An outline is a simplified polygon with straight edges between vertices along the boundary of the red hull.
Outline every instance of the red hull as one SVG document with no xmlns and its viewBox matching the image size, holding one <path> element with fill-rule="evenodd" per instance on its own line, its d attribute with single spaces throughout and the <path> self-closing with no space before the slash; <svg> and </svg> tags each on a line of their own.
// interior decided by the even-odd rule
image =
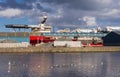
<svg viewBox="0 0 120 77">
<path fill-rule="evenodd" d="M 42 42 L 45 43 L 51 42 L 55 41 L 55 38 L 53 37 L 41 36 L 30 36 L 30 43 L 31 45 L 35 45 Z"/>
</svg>

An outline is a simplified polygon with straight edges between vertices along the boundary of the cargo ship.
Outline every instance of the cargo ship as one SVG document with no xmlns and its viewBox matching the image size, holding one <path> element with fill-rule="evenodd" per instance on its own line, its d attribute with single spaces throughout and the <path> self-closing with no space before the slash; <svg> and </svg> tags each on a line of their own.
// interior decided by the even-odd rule
<svg viewBox="0 0 120 77">
<path fill-rule="evenodd" d="M 45 32 L 50 33 L 52 31 L 52 27 L 50 26 L 46 26 L 45 23 L 47 19 L 47 16 L 44 16 L 43 18 L 43 22 L 42 20 L 41 24 L 38 25 L 38 27 L 30 27 L 32 28 L 32 32 L 36 32 L 41 34 L 37 35 L 30 35 L 30 43 L 31 45 L 35 45 L 41 43 L 46 43 L 55 41 L 55 37 L 51 36 L 43 36 L 42 33 L 47 33 Z"/>
<path fill-rule="evenodd" d="M 26 29 L 30 28 L 31 30 L 30 34 L 29 35 L 29 41 L 31 45 L 35 45 L 41 43 L 46 43 L 53 42 L 59 38 L 59 36 L 56 36 L 52 35 L 54 36 L 50 35 L 52 36 L 43 35 L 43 33 L 52 33 L 52 26 L 47 26 L 46 24 L 47 16 L 43 16 L 43 19 L 40 24 L 36 25 L 17 25 L 19 24 L 15 25 L 11 24 L 12 25 L 6 25 L 6 28 L 14 28 L 12 29 L 16 28 L 21 29 L 22 28 Z M 86 43 L 82 42 L 82 40 L 78 40 L 78 38 L 82 37 L 80 36 L 76 37 L 75 36 L 73 40 L 72 37 L 70 41 L 81 41 L 83 45 L 84 46 L 103 46 L 102 42 L 95 43 L 91 42 L 89 44 L 88 41 L 84 39 L 82 39 L 88 43 Z M 80 29 L 78 29 L 74 31 L 78 33 L 81 32 L 85 33 L 84 32 L 87 34 L 94 33 L 96 33 L 102 30 L 99 29 L 97 30 L 81 29 L 83 30 Z M 66 30 L 62 30 L 62 33 L 68 33 L 66 32 L 71 33 L 69 29 L 64 29 Z M 60 32 L 57 33 L 60 34 L 61 34 L 61 30 Z M 89 41 L 94 41 L 92 39 Z M 62 38 L 64 38 L 63 36 Z M 87 38 L 88 40 L 88 37 Z"/>
<path fill-rule="evenodd" d="M 9 25 L 6 25 L 6 28 L 13 28 L 14 29 L 14 28 L 19 28 L 20 30 L 21 28 L 28 29 L 29 28 L 31 29 L 31 35 L 29 35 L 29 40 L 30 40 L 30 43 L 31 45 L 35 45 L 42 42 L 44 43 L 52 42 L 55 41 L 55 37 L 54 36 L 44 36 L 44 35 L 42 35 L 42 33 L 50 33 L 52 31 L 52 26 L 46 26 L 45 22 L 46 22 L 47 19 L 47 16 L 43 16 L 43 21 L 41 21 L 41 23 L 37 25 L 30 25 L 28 26 L 28 25 L 21 25 L 19 24 L 19 25 L 18 24 L 9 24 Z M 37 34 L 37 35 L 34 35 L 34 34 Z M 33 35 L 32 34 L 33 34 Z"/>
</svg>

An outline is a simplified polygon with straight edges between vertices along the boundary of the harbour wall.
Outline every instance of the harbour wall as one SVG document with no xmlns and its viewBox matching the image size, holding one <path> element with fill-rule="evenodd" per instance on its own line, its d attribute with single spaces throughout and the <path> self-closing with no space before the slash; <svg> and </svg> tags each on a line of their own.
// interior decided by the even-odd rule
<svg viewBox="0 0 120 77">
<path fill-rule="evenodd" d="M 94 53 L 99 52 L 120 52 L 120 46 L 110 46 L 96 47 L 47 47 L 49 48 L 43 47 L 38 46 L 40 47 L 29 46 L 31 47 L 18 47 L 14 48 L 16 47 L 12 48 L 0 48 L 0 53 L 87 53 L 96 52 Z"/>
<path fill-rule="evenodd" d="M 13 48 L 18 47 L 28 47 L 29 45 L 29 43 L 27 42 L 22 42 L 20 43 L 0 43 L 0 48 L 12 48 L 15 47 Z"/>
</svg>

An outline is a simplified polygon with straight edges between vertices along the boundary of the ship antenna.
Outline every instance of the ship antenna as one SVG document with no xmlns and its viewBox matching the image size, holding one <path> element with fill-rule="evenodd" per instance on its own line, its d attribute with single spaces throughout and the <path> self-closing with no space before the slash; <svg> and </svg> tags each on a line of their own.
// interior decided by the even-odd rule
<svg viewBox="0 0 120 77">
<path fill-rule="evenodd" d="M 40 26 L 41 30 L 43 30 L 44 32 L 45 28 L 45 23 L 47 19 L 47 18 L 46 14 L 44 17 L 43 15 L 43 21 L 42 21 Z"/>
<path fill-rule="evenodd" d="M 46 22 L 47 18 L 47 16 L 43 16 L 43 21 L 40 23 L 43 24 Z"/>
</svg>

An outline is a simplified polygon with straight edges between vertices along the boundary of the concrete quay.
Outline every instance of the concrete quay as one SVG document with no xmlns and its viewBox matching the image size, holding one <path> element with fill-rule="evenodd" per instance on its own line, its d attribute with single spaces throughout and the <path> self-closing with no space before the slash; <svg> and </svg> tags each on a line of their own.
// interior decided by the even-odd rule
<svg viewBox="0 0 120 77">
<path fill-rule="evenodd" d="M 120 52 L 120 46 L 109 46 L 111 47 L 106 46 L 102 47 L 78 47 L 80 48 L 74 47 L 51 47 L 45 48 L 47 47 L 36 47 L 30 46 L 32 47 L 28 47 L 22 48 L 24 47 L 19 48 L 21 47 L 15 48 L 0 48 L 0 53 L 89 53 L 93 52 L 91 53 L 95 52 L 93 53 L 107 52 Z"/>
</svg>

